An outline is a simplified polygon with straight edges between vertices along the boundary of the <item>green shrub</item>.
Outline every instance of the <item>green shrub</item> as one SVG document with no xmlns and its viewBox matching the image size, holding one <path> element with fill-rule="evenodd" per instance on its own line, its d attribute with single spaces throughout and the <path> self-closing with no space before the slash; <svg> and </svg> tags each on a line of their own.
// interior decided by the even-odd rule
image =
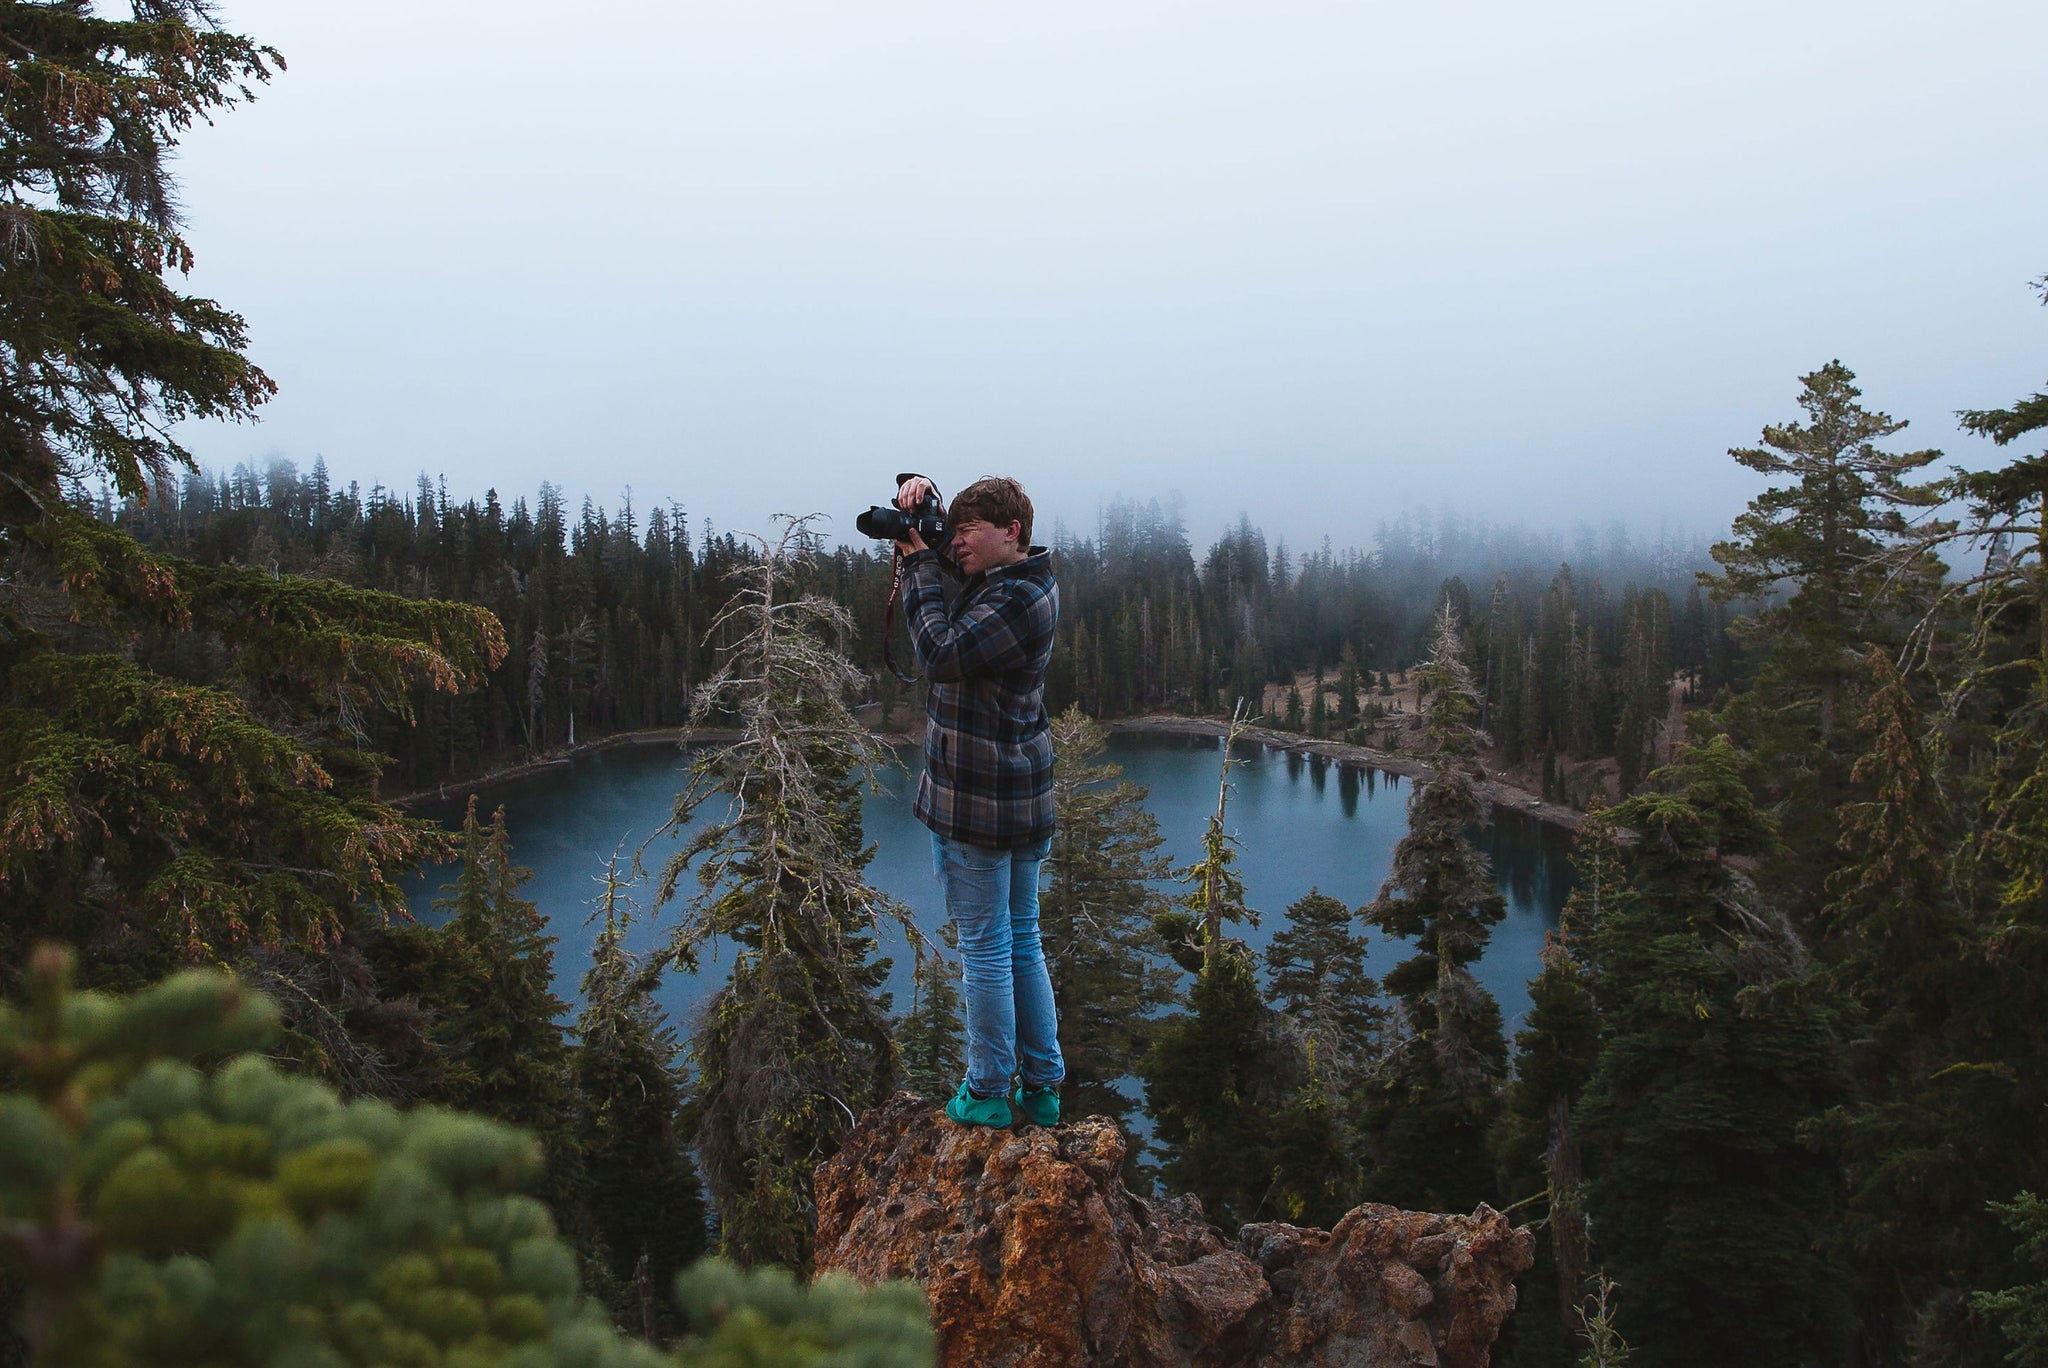
<svg viewBox="0 0 2048 1368">
<path fill-rule="evenodd" d="M 211 1364 L 298 1368 L 385 1364 L 430 1368 L 743 1364 L 867 1368 L 930 1364 L 933 1352 L 921 1294 L 909 1285 L 871 1289 L 828 1275 L 806 1289 L 777 1269 L 747 1275 L 717 1263 L 700 1264 L 677 1281 L 696 1334 L 667 1354 L 621 1335 L 583 1295 L 576 1261 L 544 1206 L 518 1190 L 539 1171 L 539 1147 L 521 1130 L 433 1107 L 401 1112 L 379 1101 L 342 1102 L 326 1084 L 284 1073 L 252 1050 L 272 1038 L 277 1014 L 268 1002 L 224 974 L 188 971 L 124 1000 L 70 989 L 70 955 L 47 946 L 34 956 L 28 1007 L 0 1006 L 0 1063 L 11 1089 L 0 1094 L 0 1247 L 27 1287 L 22 1326 L 36 1364 L 119 1366 Z"/>
</svg>

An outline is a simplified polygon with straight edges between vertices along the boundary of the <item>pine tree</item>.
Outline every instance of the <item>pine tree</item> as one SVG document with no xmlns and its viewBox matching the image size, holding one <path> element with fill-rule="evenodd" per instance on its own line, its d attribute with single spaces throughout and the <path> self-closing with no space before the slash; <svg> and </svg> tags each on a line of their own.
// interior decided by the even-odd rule
<svg viewBox="0 0 2048 1368">
<path fill-rule="evenodd" d="M 1143 1066 L 1147 1106 L 1168 1155 L 1162 1173 L 1169 1188 L 1195 1193 L 1213 1220 L 1225 1225 L 1258 1218 L 1277 1187 L 1269 1117 L 1280 1109 L 1293 1085 L 1291 1054 L 1259 990 L 1252 955 L 1243 942 L 1224 933 L 1233 921 L 1256 923 L 1257 914 L 1246 906 L 1242 876 L 1234 869 L 1237 843 L 1226 827 L 1233 745 L 1252 718 L 1240 700 L 1224 742 L 1217 806 L 1205 825 L 1202 858 L 1175 873 L 1190 890 L 1154 922 L 1177 963 L 1196 975 L 1187 1012 L 1162 1022 Z"/>
<path fill-rule="evenodd" d="M 171 278 L 194 261 L 177 223 L 169 154 L 190 123 L 245 100 L 281 64 L 272 50 L 218 28 L 201 0 L 155 0 L 130 16 L 108 17 L 81 3 L 11 3 L 0 14 L 10 73 L 0 93 L 0 353 L 0 814 L 0 894 L 10 906 L 5 947 L 50 934 L 89 946 L 88 974 L 119 973 L 122 962 L 239 959 L 256 946 L 327 945 L 362 934 L 365 912 L 404 915 L 400 876 L 450 848 L 433 826 L 374 798 L 379 761 L 368 740 L 380 712 L 410 717 L 416 688 L 450 693 L 478 683 L 503 655 L 502 633 L 487 612 L 275 574 L 269 567 L 208 565 L 150 551 L 94 515 L 88 491 L 99 480 L 133 502 L 171 492 L 173 471 L 196 466 L 168 432 L 186 418 L 249 418 L 275 387 L 246 357 L 243 319 L 216 302 L 179 292 Z M 335 1003 L 293 1008 L 335 1019 Z"/>
<path fill-rule="evenodd" d="M 1741 624 L 1744 649 L 1762 660 L 1754 686 L 1702 724 L 1710 731 L 1728 731 L 1757 761 L 1756 777 L 1765 800 L 1782 804 L 1792 820 L 1780 828 L 1786 856 L 1771 868 L 1773 887 L 1806 917 L 1825 899 L 1814 878 L 1826 868 L 1836 840 L 1833 816 L 1845 793 L 1848 764 L 1841 740 L 1855 701 L 1847 696 L 1857 680 L 1855 646 L 1895 640 L 1911 597 L 1940 566 L 1926 555 L 1899 558 L 1895 551 L 1910 531 L 1907 512 L 1941 502 L 1939 486 L 1909 483 L 1909 477 L 1941 455 L 1935 449 L 1893 453 L 1878 446 L 1906 425 L 1861 406 L 1853 374 L 1836 361 L 1802 378 L 1801 406 L 1809 421 L 1765 427 L 1762 447 L 1732 449 L 1732 459 L 1777 481 L 1736 518 L 1731 538 L 1711 548 L 1721 574 L 1702 576 L 1717 601 L 1764 599 L 1786 585 L 1794 586 L 1783 602 L 1761 607 Z"/>
<path fill-rule="evenodd" d="M 1831 1358 L 1839 1349 L 1843 1328 L 1842 1274 L 1820 1252 L 1834 1204 L 1833 1165 L 1801 1141 L 1801 1131 L 1843 1094 L 1845 1085 L 1827 997 L 1796 934 L 1723 864 L 1723 857 L 1767 852 L 1773 833 L 1739 777 L 1744 758 L 1719 737 L 1652 775 L 1654 788 L 1613 808 L 1612 821 L 1637 832 L 1626 889 L 1586 930 L 1602 1030 L 1598 1061 L 1573 1120 L 1587 1155 L 1586 1209 L 1601 1265 L 1626 1294 L 1619 1321 L 1644 1366 L 1739 1362 L 1790 1367 Z"/>
<path fill-rule="evenodd" d="M 546 934 L 547 922 L 534 903 L 517 895 L 532 873 L 513 864 L 502 806 L 495 811 L 488 830 L 478 825 L 475 796 L 470 797 L 462 835 L 463 870 L 433 906 L 449 916 L 438 934 L 450 944 L 443 964 L 451 977 L 431 987 L 431 1000 L 447 1014 L 435 1034 L 464 1067 L 468 1079 L 451 1100 L 458 1105 L 549 1136 L 560 1132 L 567 1110 L 567 1048 L 558 1022 L 568 1007 L 553 991 L 553 936 Z"/>
<path fill-rule="evenodd" d="M 1972 1298 L 1972 1310 L 1997 1322 L 2009 1347 L 2005 1360 L 2022 1368 L 2041 1368 L 2048 1363 L 2048 1202 L 2031 1192 L 2022 1192 L 2010 1203 L 1993 1203 L 1993 1208 L 2014 1235 L 2020 1236 L 2018 1254 L 2030 1271 L 2041 1275 L 2040 1281 L 1979 1294 Z"/>
<path fill-rule="evenodd" d="M 421 1099 L 476 1112 L 532 1131 L 547 1142 L 542 1194 L 574 1219 L 573 1199 L 581 1178 L 581 1155 L 568 1125 L 572 1112 L 568 1048 L 559 1022 L 568 1007 L 553 991 L 553 937 L 536 905 L 518 894 L 531 872 L 513 863 L 502 807 L 487 827 L 479 823 L 472 795 L 458 842 L 462 868 L 433 906 L 447 918 L 439 928 L 410 924 L 388 928 L 367 947 L 378 993 L 385 999 L 418 1005 L 431 1058 L 440 1068 L 430 1072 L 414 1067 L 406 1076 L 422 1079 Z M 388 1086 L 383 1093 L 406 1095 Z"/>
<path fill-rule="evenodd" d="M 1956 473 L 1940 488 L 1945 496 L 1967 502 L 1970 515 L 1959 524 L 1937 525 L 1928 544 L 1932 548 L 1955 538 L 1987 554 L 1981 572 L 1957 578 L 1952 591 L 1972 594 L 1979 637 L 2016 604 L 2023 604 L 2028 624 L 2019 633 L 2032 637 L 2037 680 L 2048 679 L 2048 452 L 2017 457 L 1999 470 Z M 2037 393 L 2005 408 L 1962 412 L 1962 427 L 2003 447 L 2048 429 L 2048 394 Z M 2035 285 L 2048 305 L 2048 277 Z"/>
<path fill-rule="evenodd" d="M 1315 1052 L 1318 1070 L 1334 1103 L 1340 1105 L 1376 1058 L 1386 1013 L 1379 1002 L 1379 987 L 1363 968 L 1368 952 L 1365 940 L 1352 929 L 1355 914 L 1346 904 L 1313 888 L 1286 909 L 1287 927 L 1275 935 L 1263 955 L 1270 977 L 1269 998 L 1290 1020 L 1304 1045 Z"/>
<path fill-rule="evenodd" d="M 650 993 L 656 978 L 647 963 L 625 947 L 626 932 L 635 920 L 616 855 L 608 863 L 597 913 L 603 920 L 582 985 L 583 1004 L 570 1057 L 576 1147 L 582 1169 L 576 1200 L 590 1233 L 590 1256 L 603 1267 L 590 1281 L 617 1292 L 609 1299 L 614 1319 L 634 1320 L 623 1293 L 643 1265 L 652 1287 L 671 1288 L 677 1275 L 706 1251 L 706 1212 L 700 1183 L 688 1149 L 691 1128 L 678 1040 Z M 657 1317 L 656 1330 L 669 1333 L 677 1328 L 672 1314 Z"/>
<path fill-rule="evenodd" d="M 1347 736 L 1359 719 L 1361 676 L 1356 650 L 1348 639 L 1343 645 L 1339 659 L 1338 684 L 1337 723 L 1340 732 Z"/>
<path fill-rule="evenodd" d="M 1486 1145 L 1507 1060 L 1499 1007 L 1470 971 L 1506 908 L 1484 856 L 1470 844 L 1466 832 L 1486 819 L 1487 809 L 1474 784 L 1477 698 L 1454 615 L 1447 606 L 1437 616 L 1430 659 L 1418 670 L 1427 776 L 1417 782 L 1409 802 L 1409 831 L 1396 845 L 1388 878 L 1363 915 L 1384 932 L 1412 940 L 1418 952 L 1385 975 L 1385 988 L 1398 999 L 1406 1036 L 1364 1092 L 1361 1124 L 1367 1159 L 1367 1189 L 1374 1199 L 1431 1210 L 1464 1210 L 1494 1194 L 1493 1165 Z"/>
<path fill-rule="evenodd" d="M 1161 1173 L 1168 1189 L 1198 1196 L 1211 1221 L 1226 1228 L 1277 1214 L 1272 1206 L 1278 1182 L 1272 1118 L 1282 1110 L 1296 1080 L 1290 1074 L 1291 1055 L 1260 992 L 1250 952 L 1233 939 L 1205 961 L 1190 992 L 1189 1012 L 1166 1019 L 1145 1062 L 1146 1105 L 1167 1155 Z"/>
<path fill-rule="evenodd" d="M 943 1099 L 956 1088 L 965 1068 L 960 963 L 936 950 L 918 958 L 913 970 L 913 1009 L 896 1024 L 895 1035 L 907 1086 L 926 1098 Z M 957 929 L 949 922 L 942 932 L 945 949 L 957 953 Z M 1062 1015 L 1063 1050 L 1066 1023 Z M 1071 1054 L 1068 1075 L 1072 1077 Z"/>
<path fill-rule="evenodd" d="M 1857 793 L 1841 812 L 1841 858 L 1827 885 L 1837 898 L 1823 911 L 1831 942 L 1827 974 L 1855 1023 L 1849 1056 L 1857 1097 L 1832 1109 L 1812 1131 L 1843 1164 L 1848 1192 L 1830 1245 L 1854 1273 L 1856 1338 L 1864 1354 L 1877 1359 L 1970 1361 L 1989 1352 L 1981 1321 L 1968 1313 L 1967 1293 L 2004 1263 L 2006 1243 L 1986 1204 L 2020 1186 L 2048 1179 L 2048 1166 L 2028 1139 L 2041 1102 L 2025 1026 L 2007 1013 L 2028 1015 L 2027 994 L 2010 991 L 2033 975 L 1990 950 L 1984 932 L 1957 902 L 1947 868 L 1955 838 L 1947 831 L 1949 810 L 1925 745 L 1921 705 L 1885 653 L 1872 651 L 1868 708 L 1859 730 L 1868 745 L 1851 774 Z"/>
<path fill-rule="evenodd" d="M 1115 1086 L 1119 1079 L 1136 1073 L 1155 1034 L 1157 1012 L 1175 999 L 1171 976 L 1154 961 L 1158 939 L 1153 923 L 1167 902 L 1151 885 L 1167 874 L 1157 822 L 1145 808 L 1146 789 L 1122 778 L 1121 767 L 1101 761 L 1107 739 L 1101 727 L 1072 706 L 1053 720 L 1055 837 L 1045 864 L 1040 900 L 1042 933 L 1058 1011 L 1061 1045 L 1067 1069 L 1063 1106 L 1071 1116 L 1104 1115 L 1126 1125 L 1137 1105 Z"/>
<path fill-rule="evenodd" d="M 694 967 L 699 947 L 715 936 L 737 942 L 731 978 L 705 1007 L 690 1042 L 700 1078 L 699 1156 L 719 1214 L 723 1251 L 745 1266 L 768 1261 L 807 1271 L 814 1226 L 810 1174 L 839 1144 L 859 1113 L 885 1100 L 898 1068 L 884 1005 L 875 995 L 888 966 L 873 959 L 873 930 L 882 916 L 896 920 L 919 951 L 924 943 L 905 907 L 864 882 L 873 847 L 861 844 L 859 776 L 872 774 L 878 746 L 844 701 L 858 693 L 864 677 L 837 649 L 851 625 L 846 610 L 814 595 L 785 597 L 787 587 L 816 554 L 806 519 L 792 519 L 751 568 L 712 628 L 732 642 L 726 662 L 697 692 L 692 722 L 727 720 L 739 739 L 701 754 L 674 809 L 678 828 L 715 797 L 725 807 L 668 862 L 659 885 L 657 905 L 672 900 L 682 875 L 694 865 L 699 888 L 673 930 L 667 959 Z"/>
<path fill-rule="evenodd" d="M 1574 841 L 1573 863 L 1579 882 L 1570 895 L 1557 932 L 1546 937 L 1539 973 L 1530 983 L 1531 1010 L 1515 1041 L 1515 1074 L 1505 1090 L 1497 1143 L 1509 1192 L 1523 1193 L 1539 1185 L 1548 1240 L 1539 1249 L 1536 1265 L 1520 1281 L 1525 1293 L 1504 1333 L 1514 1363 L 1571 1364 L 1589 1344 L 1580 1291 L 1588 1275 L 1590 1248 L 1584 1210 L 1582 1146 L 1572 1118 L 1598 1055 L 1599 1025 L 1590 972 L 1582 951 L 1587 935 L 1616 904 L 1622 885 L 1622 858 L 1616 827 L 1597 796 L 1590 805 Z"/>
<path fill-rule="evenodd" d="M 1368 948 L 1352 929 L 1353 911 L 1343 903 L 1313 889 L 1287 908 L 1287 929 L 1278 933 L 1266 950 L 1271 999 L 1284 1015 L 1299 1054 L 1300 1084 L 1273 1121 L 1275 1182 L 1271 1203 L 1290 1222 L 1331 1226 L 1357 1201 L 1358 1179 L 1346 1117 L 1351 1093 L 1377 1062 L 1385 1013 L 1378 1001 L 1378 985 L 1362 971 Z"/>
<path fill-rule="evenodd" d="M 1236 921 L 1257 927 L 1259 914 L 1246 905 L 1243 878 L 1235 867 L 1238 842 L 1226 826 L 1231 770 L 1243 762 L 1235 757 L 1232 749 L 1255 718 L 1240 698 L 1223 741 L 1216 808 L 1205 822 L 1201 858 L 1172 872 L 1172 877 L 1189 890 L 1174 901 L 1174 906 L 1155 915 L 1154 924 L 1176 962 L 1191 973 L 1222 954 L 1227 942 L 1226 929 Z"/>
</svg>

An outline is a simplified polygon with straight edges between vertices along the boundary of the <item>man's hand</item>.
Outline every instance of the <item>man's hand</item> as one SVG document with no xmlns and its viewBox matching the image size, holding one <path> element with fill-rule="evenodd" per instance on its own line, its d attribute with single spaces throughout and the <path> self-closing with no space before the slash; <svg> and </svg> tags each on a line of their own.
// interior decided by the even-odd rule
<svg viewBox="0 0 2048 1368">
<path fill-rule="evenodd" d="M 926 498 L 936 493 L 935 487 L 925 477 L 915 476 L 900 484 L 894 504 L 905 513 L 914 513 Z M 905 555 L 929 549 L 918 531 L 913 526 L 906 539 L 896 542 L 897 549 Z"/>
</svg>

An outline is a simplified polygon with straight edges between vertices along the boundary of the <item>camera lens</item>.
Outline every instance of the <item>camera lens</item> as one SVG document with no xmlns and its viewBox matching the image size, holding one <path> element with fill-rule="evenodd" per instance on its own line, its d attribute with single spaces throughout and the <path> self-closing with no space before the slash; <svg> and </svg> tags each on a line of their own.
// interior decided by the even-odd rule
<svg viewBox="0 0 2048 1368">
<path fill-rule="evenodd" d="M 863 535 L 876 540 L 892 541 L 903 540 L 910 528 L 910 520 L 903 512 L 893 507 L 876 505 L 871 507 L 856 518 L 856 528 Z"/>
</svg>

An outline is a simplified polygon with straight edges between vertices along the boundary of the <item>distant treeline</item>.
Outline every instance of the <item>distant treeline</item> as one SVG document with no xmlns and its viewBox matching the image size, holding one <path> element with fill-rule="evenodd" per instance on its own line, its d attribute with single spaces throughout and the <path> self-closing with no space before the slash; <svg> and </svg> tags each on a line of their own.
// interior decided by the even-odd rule
<svg viewBox="0 0 2048 1368">
<path fill-rule="evenodd" d="M 622 1362 L 599 1320 L 669 1339 L 696 1310 L 648 1294 L 704 1245 L 698 1156 L 727 1254 L 808 1269 L 812 1167 L 903 1079 L 959 1077 L 948 966 L 925 954 L 914 1011 L 887 1023 L 855 769 L 870 732 L 843 692 L 906 703 L 876 667 L 889 562 L 866 547 L 810 559 L 785 536 L 775 555 L 661 509 L 582 507 L 335 489 L 322 466 L 203 475 L 168 435 L 182 418 L 251 418 L 274 390 L 229 307 L 179 292 L 193 253 L 175 227 L 167 150 L 270 74 L 275 52 L 217 27 L 201 0 L 152 0 L 108 16 L 73 2 L 2 6 L 7 268 L 0 276 L 0 988 L 9 1095 L 0 1099 L 0 1363 L 252 1361 L 236 1337 L 345 1338 L 353 1362 L 534 1362 L 543 1333 L 579 1362 Z M 1171 508 L 1113 504 L 1087 539 L 1053 531 L 1067 609 L 1051 704 L 1211 711 L 1320 672 L 1300 726 L 1370 730 L 1413 698 L 1425 768 L 1378 896 L 1359 909 L 1311 890 L 1255 963 L 1223 780 L 1194 865 L 1169 872 L 1140 792 L 1104 765 L 1082 709 L 1063 710 L 1043 916 L 1076 1107 L 1131 1114 L 1117 1079 L 1142 1077 L 1166 1183 L 1224 1220 L 1333 1220 L 1359 1199 L 1452 1213 L 1486 1202 L 1544 1231 L 1495 1361 L 1516 1368 L 2048 1364 L 2048 391 L 1960 417 L 2004 463 L 1940 475 L 1834 361 L 1800 378 L 1797 411 L 1729 455 L 1765 485 L 1712 548 L 1706 603 L 1692 596 L 1694 547 L 1557 543 L 1448 521 L 1389 523 L 1368 551 L 1290 553 L 1243 522 L 1198 558 Z M 459 838 L 379 797 L 390 763 L 419 785 L 614 728 L 675 724 L 701 681 L 701 720 L 744 724 L 679 805 L 734 800 L 662 874 L 659 905 L 701 856 L 717 896 L 673 908 L 651 958 L 625 950 L 636 911 L 613 864 L 571 1043 L 553 987 L 553 945 L 500 820 L 471 810 Z M 1712 693 L 1635 795 L 1587 812 L 1572 859 L 1578 882 L 1513 1040 L 1473 968 L 1506 908 L 1469 832 L 1484 816 L 1477 778 L 1498 753 L 1597 758 L 1631 784 L 1683 677 Z M 718 1280 L 712 1296 L 750 1336 L 732 1361 L 820 1362 L 851 1307 Z M 457 1206 L 436 1178 L 495 1169 L 502 1133 L 392 1110 L 419 1102 L 480 1112 L 543 1137 L 542 1208 Z M 232 985 L 168 976 L 183 964 L 227 965 L 278 1004 L 274 1057 L 337 1093 L 238 1064 L 208 1082 L 183 1062 L 250 1043 Z M 649 994 L 710 937 L 732 943 L 729 980 L 682 1045 Z M 407 921 L 404 877 L 459 857 L 438 930 Z M 1370 979 L 1360 917 L 1406 954 Z M 1401 698 L 1362 698 L 1366 677 L 1414 664 Z M 360 1145 L 318 1117 L 362 1097 Z M 840 602 L 772 615 L 806 586 Z M 1392 1301 L 1427 1302 L 1413 1278 L 1379 1288 Z"/>
<path fill-rule="evenodd" d="M 1511 762 L 1620 756 L 1624 788 L 1639 776 L 1675 670 L 1710 690 L 1731 670 L 1725 608 L 1702 598 L 1694 573 L 1709 563 L 1703 542 L 1663 534 L 1645 545 L 1618 528 L 1563 538 L 1450 517 L 1402 516 L 1376 525 L 1371 548 L 1292 550 L 1242 518 L 1199 557 L 1176 506 L 1118 499 L 1105 506 L 1092 537 L 1053 527 L 1063 610 L 1047 701 L 1105 718 L 1158 710 L 1215 714 L 1298 677 L 1323 677 L 1329 698 L 1275 719 L 1306 731 L 1381 740 L 1362 688 L 1419 660 L 1432 611 L 1447 593 L 1476 634 L 1490 725 Z M 164 553 L 487 607 L 503 624 L 509 653 L 482 689 L 457 697 L 420 691 L 413 725 L 374 736 L 406 787 L 426 786 L 615 731 L 679 725 L 723 645 L 711 631 L 737 570 L 758 561 L 751 537 L 692 523 L 682 504 L 637 505 L 629 490 L 612 511 L 586 498 L 574 512 L 552 483 L 506 507 L 497 491 L 459 500 L 424 474 L 412 493 L 334 484 L 323 460 L 304 473 L 288 459 L 221 473 L 191 473 L 146 503 L 103 504 L 100 515 Z M 857 546 L 822 554 L 809 588 L 849 607 L 856 626 L 849 652 L 876 680 L 874 700 L 897 718 L 901 691 L 881 661 L 891 561 L 887 547 Z"/>
</svg>

